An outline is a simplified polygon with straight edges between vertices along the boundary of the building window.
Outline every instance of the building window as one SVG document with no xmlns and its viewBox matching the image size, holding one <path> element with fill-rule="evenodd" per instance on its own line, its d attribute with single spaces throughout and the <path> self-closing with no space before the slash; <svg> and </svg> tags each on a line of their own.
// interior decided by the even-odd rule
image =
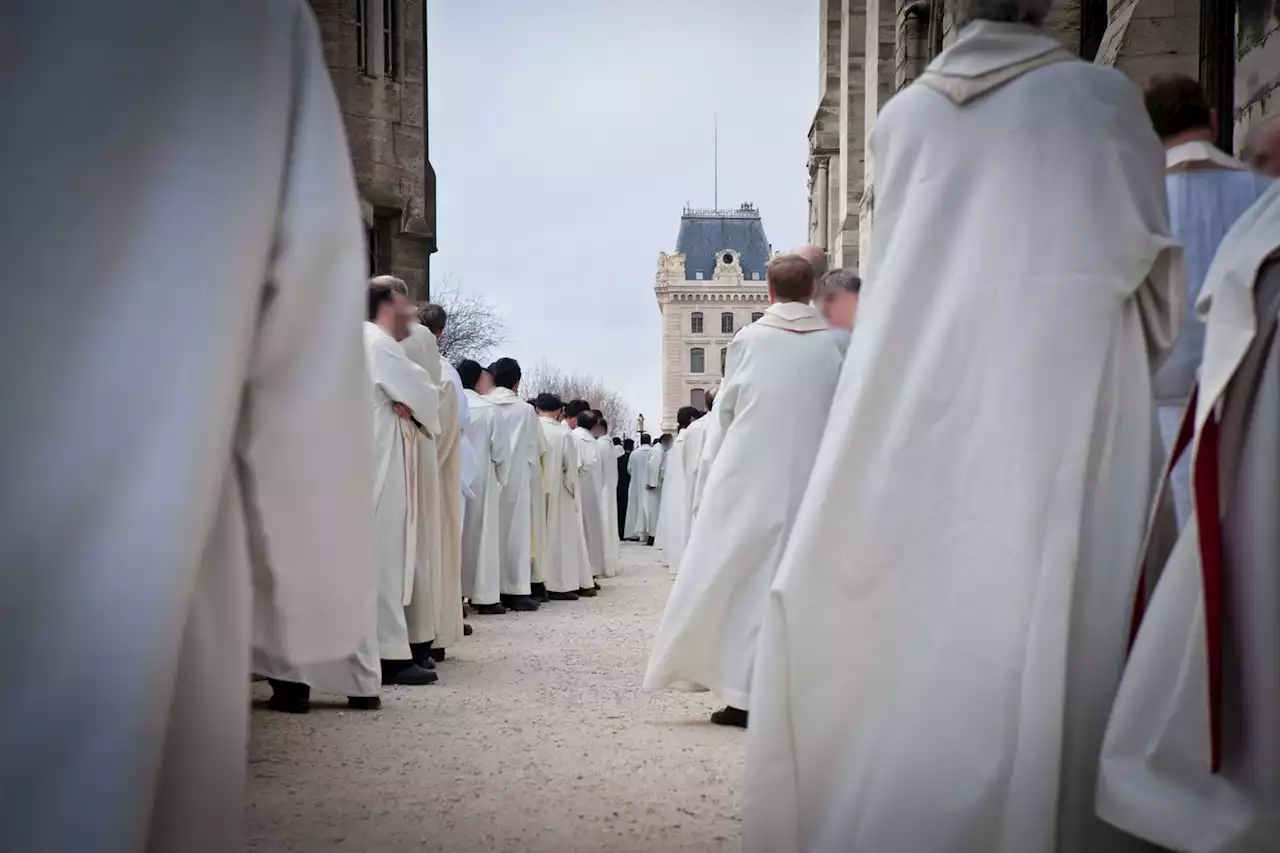
<svg viewBox="0 0 1280 853">
<path fill-rule="evenodd" d="M 1100 48 L 1102 40 L 1108 25 L 1108 5 L 1107 0 L 1082 0 L 1080 7 L 1080 58 L 1088 62 L 1093 62 Z"/>
<path fill-rule="evenodd" d="M 1200 7 L 1200 70 L 1199 79 L 1210 104 L 1221 117 L 1216 142 L 1219 148 L 1228 152 L 1233 151 L 1233 123 L 1235 70 L 1236 14 L 1235 4 L 1223 4 L 1202 0 Z"/>
<path fill-rule="evenodd" d="M 703 277 L 703 272 L 699 271 L 695 273 L 695 278 L 700 281 L 703 280 L 704 276 Z"/>
<path fill-rule="evenodd" d="M 690 332 L 693 334 L 702 334 L 704 330 L 704 320 L 702 312 L 695 312 L 691 315 L 690 324 Z"/>
<path fill-rule="evenodd" d="M 355 12 L 356 48 L 357 68 L 362 73 L 368 73 L 368 57 L 367 6 L 368 0 L 354 0 Z"/>
<path fill-rule="evenodd" d="M 393 224 L 398 216 L 374 212 L 374 221 L 367 234 L 368 252 L 369 276 L 386 275 L 392 274 L 392 244 Z"/>
<path fill-rule="evenodd" d="M 751 316 L 751 322 L 754 323 L 760 320 L 765 315 L 761 312 L 753 312 Z"/>
<path fill-rule="evenodd" d="M 720 353 L 720 371 L 721 377 L 725 375 L 727 364 L 727 348 L 721 348 Z"/>
<path fill-rule="evenodd" d="M 755 281 L 759 281 L 760 279 L 760 273 L 758 272 L 753 272 L 752 275 L 752 280 Z"/>
<path fill-rule="evenodd" d="M 705 403 L 705 390 L 700 388 L 695 388 L 690 391 L 690 405 L 701 410 Z"/>
<path fill-rule="evenodd" d="M 399 42 L 399 29 L 398 0 L 383 0 L 383 68 L 384 76 L 393 79 L 397 76 L 398 69 L 397 57 Z"/>
<path fill-rule="evenodd" d="M 724 312 L 721 316 L 721 330 L 723 334 L 733 334 L 734 330 L 734 315 L 730 312 Z"/>
<path fill-rule="evenodd" d="M 701 374 L 705 373 L 705 350 L 702 348 L 693 348 L 690 352 L 690 373 L 695 374 Z"/>
</svg>

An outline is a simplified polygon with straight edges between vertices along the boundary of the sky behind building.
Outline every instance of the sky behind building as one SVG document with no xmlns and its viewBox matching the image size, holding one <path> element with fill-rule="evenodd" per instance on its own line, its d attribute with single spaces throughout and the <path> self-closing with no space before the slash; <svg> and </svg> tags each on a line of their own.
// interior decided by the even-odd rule
<svg viewBox="0 0 1280 853">
<path fill-rule="evenodd" d="M 713 128 L 719 126 L 719 207 L 731 209 L 750 201 L 761 211 L 768 238 L 777 251 L 805 241 L 807 132 L 818 98 L 816 6 L 796 0 L 435 0 L 429 3 L 430 151 L 438 179 L 439 253 L 432 260 L 432 288 L 450 276 L 464 292 L 481 294 L 498 306 L 509 332 L 501 352 L 529 365 L 543 357 L 566 371 L 591 372 L 624 395 L 650 425 L 658 422 L 661 387 L 661 318 L 652 289 L 659 251 L 673 251 L 683 206 L 713 206 Z"/>
</svg>

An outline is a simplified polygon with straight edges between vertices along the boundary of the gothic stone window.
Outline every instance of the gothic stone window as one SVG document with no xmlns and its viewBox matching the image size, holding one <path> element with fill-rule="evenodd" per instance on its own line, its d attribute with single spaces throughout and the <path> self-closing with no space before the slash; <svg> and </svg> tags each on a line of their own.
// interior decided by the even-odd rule
<svg viewBox="0 0 1280 853">
<path fill-rule="evenodd" d="M 721 314 L 721 330 L 723 334 L 732 334 L 734 331 L 734 316 L 732 312 L 725 312 Z"/>
<path fill-rule="evenodd" d="M 751 322 L 754 323 L 758 321 L 763 318 L 764 314 L 761 312 L 753 312 L 751 316 Z"/>
<path fill-rule="evenodd" d="M 695 388 L 690 391 L 690 406 L 701 409 L 705 404 L 705 390 L 700 388 Z"/>
<path fill-rule="evenodd" d="M 383 0 L 383 70 L 384 76 L 391 79 L 395 79 L 398 71 L 398 55 L 400 22 L 399 17 L 398 0 Z"/>
<path fill-rule="evenodd" d="M 695 312 L 691 315 L 690 322 L 690 332 L 693 334 L 700 334 L 704 332 L 703 314 L 700 312 Z"/>
<path fill-rule="evenodd" d="M 702 348 L 693 348 L 690 352 L 690 373 L 695 374 L 701 374 L 705 373 L 705 350 Z"/>
</svg>

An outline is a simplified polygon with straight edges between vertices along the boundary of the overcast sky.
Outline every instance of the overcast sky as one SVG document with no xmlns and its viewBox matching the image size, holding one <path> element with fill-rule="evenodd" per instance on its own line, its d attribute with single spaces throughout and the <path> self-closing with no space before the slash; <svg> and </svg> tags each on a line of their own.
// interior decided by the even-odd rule
<svg viewBox="0 0 1280 853">
<path fill-rule="evenodd" d="M 806 235 L 806 135 L 818 98 L 817 3 L 801 0 L 429 0 L 430 156 L 438 178 L 439 252 L 432 259 L 433 288 L 450 275 L 464 291 L 482 294 L 498 306 L 509 332 L 501 353 L 531 364 L 543 357 L 566 371 L 591 371 L 622 394 L 651 425 L 661 416 L 660 316 L 652 288 L 659 251 L 673 251 L 682 208 L 713 206 L 713 120 L 719 119 L 719 204 L 722 209 L 752 201 L 761 211 L 767 235 L 776 250 L 803 242 Z"/>
</svg>

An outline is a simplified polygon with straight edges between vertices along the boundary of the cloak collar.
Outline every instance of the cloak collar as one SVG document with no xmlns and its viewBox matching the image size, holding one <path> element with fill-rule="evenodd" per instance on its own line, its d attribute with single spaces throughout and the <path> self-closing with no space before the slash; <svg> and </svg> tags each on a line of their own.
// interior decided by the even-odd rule
<svg viewBox="0 0 1280 853">
<path fill-rule="evenodd" d="M 757 324 L 794 333 L 808 333 L 828 330 L 828 325 L 817 309 L 808 303 L 794 302 L 780 302 L 771 304 Z"/>
<path fill-rule="evenodd" d="M 489 401 L 496 405 L 511 405 L 522 400 L 516 393 L 509 389 L 501 387 L 497 387 L 486 396 Z"/>
<path fill-rule="evenodd" d="M 481 395 L 473 389 L 464 388 L 464 395 L 470 404 L 480 403 L 487 406 L 492 404 L 486 397 Z"/>
<path fill-rule="evenodd" d="M 366 342 L 370 342 L 381 337 L 385 337 L 394 341 L 386 331 L 376 324 L 370 321 L 364 321 L 363 325 L 365 338 Z"/>
<path fill-rule="evenodd" d="M 1204 141 L 1191 141 L 1172 147 L 1166 151 L 1166 169 L 1169 173 L 1208 170 L 1248 171 L 1248 165 L 1222 151 L 1212 144 Z"/>
<path fill-rule="evenodd" d="M 964 27 L 955 43 L 936 58 L 919 79 L 920 83 L 942 94 L 958 106 L 963 106 L 1038 68 L 1064 61 L 1076 61 L 1076 57 L 1057 42 L 1029 25 L 982 21 L 976 21 Z"/>
</svg>

